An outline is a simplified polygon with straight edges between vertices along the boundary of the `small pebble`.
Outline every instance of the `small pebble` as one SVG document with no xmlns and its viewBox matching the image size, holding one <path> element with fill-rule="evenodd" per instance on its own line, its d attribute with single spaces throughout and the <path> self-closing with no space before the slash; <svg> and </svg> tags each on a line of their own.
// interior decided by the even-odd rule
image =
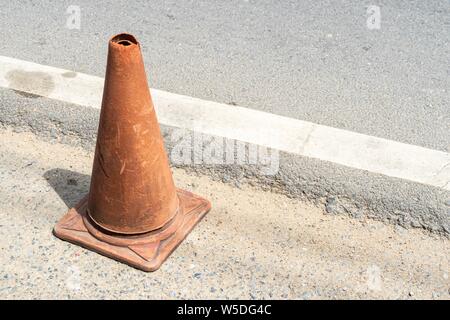
<svg viewBox="0 0 450 320">
<path fill-rule="evenodd" d="M 196 273 L 194 273 L 194 277 L 197 279 L 201 278 L 201 276 L 202 274 L 198 272 Z"/>
</svg>

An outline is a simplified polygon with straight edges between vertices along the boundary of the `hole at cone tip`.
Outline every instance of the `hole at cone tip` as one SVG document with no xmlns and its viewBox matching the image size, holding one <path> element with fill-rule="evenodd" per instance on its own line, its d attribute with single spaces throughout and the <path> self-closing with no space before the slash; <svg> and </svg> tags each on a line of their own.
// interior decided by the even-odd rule
<svg viewBox="0 0 450 320">
<path fill-rule="evenodd" d="M 133 44 L 137 44 L 137 41 L 135 37 L 130 34 L 120 34 L 115 36 L 110 40 L 113 42 L 123 46 L 129 46 Z"/>
<path fill-rule="evenodd" d="M 124 46 L 128 46 L 131 45 L 131 42 L 127 40 L 122 40 L 118 42 L 117 43 Z"/>
</svg>

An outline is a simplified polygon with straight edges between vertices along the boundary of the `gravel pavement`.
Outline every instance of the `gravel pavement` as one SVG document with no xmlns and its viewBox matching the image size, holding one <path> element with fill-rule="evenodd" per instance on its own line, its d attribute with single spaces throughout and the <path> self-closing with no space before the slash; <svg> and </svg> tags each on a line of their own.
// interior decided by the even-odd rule
<svg viewBox="0 0 450 320">
<path fill-rule="evenodd" d="M 55 139 L 45 141 L 29 132 L 18 133 L 8 129 L 0 131 L 0 234 L 0 298 L 9 299 L 18 298 L 57 299 L 80 298 L 90 299 L 161 298 L 165 299 L 188 298 L 300 299 L 373 298 L 412 299 L 420 298 L 449 299 L 450 240 L 415 229 L 410 230 L 364 218 L 352 219 L 342 215 L 331 215 L 320 208 L 282 195 L 263 191 L 245 184 L 238 188 L 175 168 L 174 177 L 177 185 L 209 198 L 214 207 L 161 268 L 153 273 L 144 273 L 54 237 L 51 231 L 58 219 L 88 191 L 92 154 L 85 149 L 62 144 Z"/>
</svg>

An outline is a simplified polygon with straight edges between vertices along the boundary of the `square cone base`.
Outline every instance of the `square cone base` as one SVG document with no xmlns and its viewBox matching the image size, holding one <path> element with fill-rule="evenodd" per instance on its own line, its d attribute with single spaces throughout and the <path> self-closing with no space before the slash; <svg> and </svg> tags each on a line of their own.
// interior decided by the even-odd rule
<svg viewBox="0 0 450 320">
<path fill-rule="evenodd" d="M 148 272 L 157 270 L 161 265 L 183 240 L 195 226 L 211 208 L 209 201 L 185 190 L 177 189 L 177 193 L 180 201 L 180 210 L 177 216 L 177 226 L 174 232 L 167 235 L 167 232 L 152 233 L 148 238 L 150 241 L 131 240 L 128 245 L 122 243 L 127 236 L 121 235 L 117 237 L 119 245 L 113 241 L 104 241 L 99 235 L 95 236 L 89 232 L 85 222 L 87 215 L 86 211 L 87 205 L 87 196 L 80 201 L 77 206 L 69 210 L 60 220 L 56 225 L 54 229 L 54 233 L 57 237 L 96 252 L 144 271 Z M 114 236 L 105 232 L 105 238 L 114 238 Z M 102 232 L 97 229 L 97 233 Z"/>
</svg>

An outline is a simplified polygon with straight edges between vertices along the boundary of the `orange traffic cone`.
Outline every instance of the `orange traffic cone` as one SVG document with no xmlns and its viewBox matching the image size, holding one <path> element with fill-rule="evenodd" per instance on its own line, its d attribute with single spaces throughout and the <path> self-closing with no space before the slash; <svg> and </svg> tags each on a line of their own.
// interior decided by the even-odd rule
<svg viewBox="0 0 450 320">
<path fill-rule="evenodd" d="M 89 195 L 83 199 L 58 222 L 54 229 L 55 236 L 82 246 L 145 271 L 155 271 L 210 209 L 209 201 L 184 190 L 176 189 L 172 176 L 148 86 L 139 44 L 131 34 L 119 34 L 110 39 L 102 106 Z"/>
</svg>

